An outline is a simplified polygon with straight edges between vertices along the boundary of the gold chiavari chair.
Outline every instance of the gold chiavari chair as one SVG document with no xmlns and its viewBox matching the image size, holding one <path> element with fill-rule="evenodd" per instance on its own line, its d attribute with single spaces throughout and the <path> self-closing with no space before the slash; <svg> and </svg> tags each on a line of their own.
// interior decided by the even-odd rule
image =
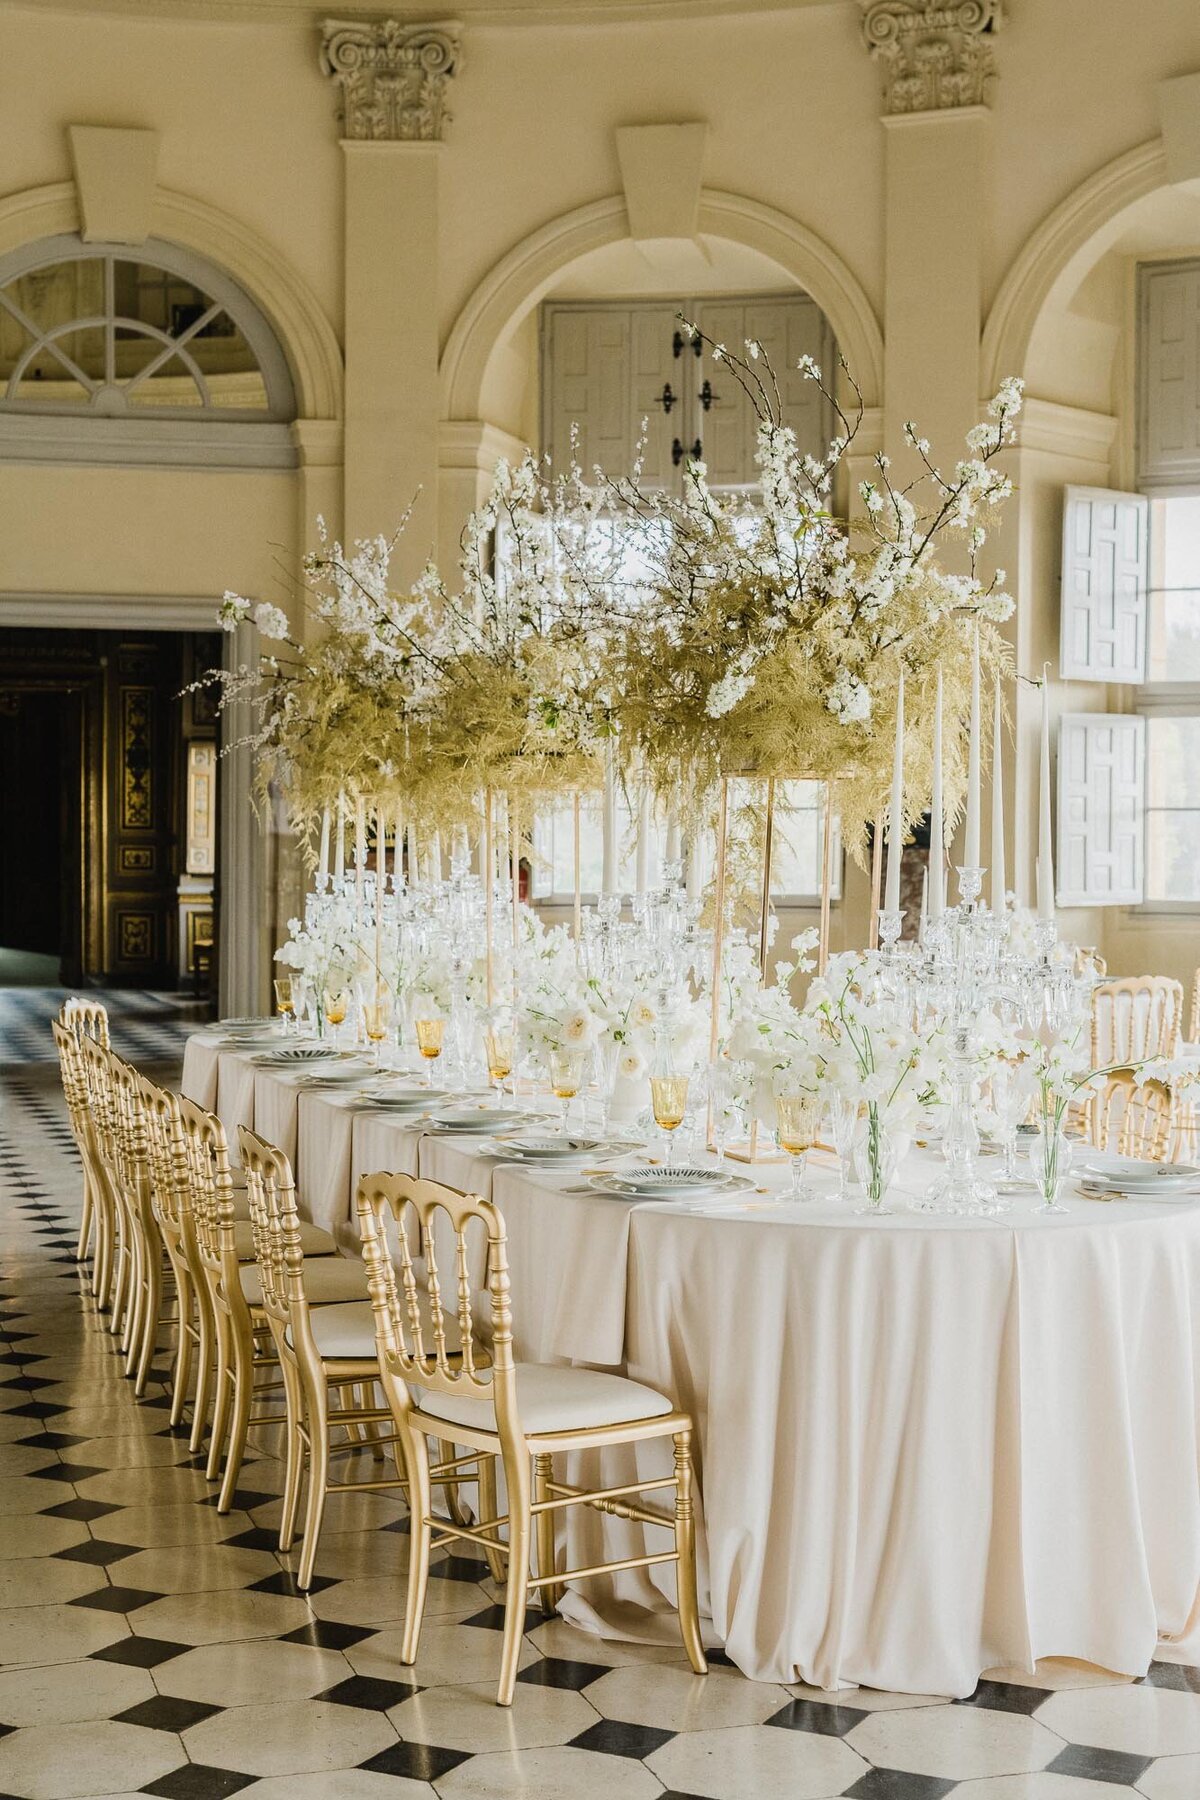
<svg viewBox="0 0 1200 1800">
<path fill-rule="evenodd" d="M 400 1661 L 416 1662 L 432 1549 L 459 1538 L 490 1548 L 508 1560 L 498 1705 L 511 1705 L 528 1599 L 534 1590 L 552 1610 L 567 1579 L 666 1562 L 676 1563 L 681 1636 L 694 1671 L 706 1673 L 696 1594 L 690 1417 L 659 1393 L 625 1377 L 586 1369 L 515 1362 L 504 1219 L 493 1203 L 404 1175 L 374 1174 L 362 1178 L 355 1195 L 376 1329 L 381 1382 L 401 1433 L 412 1511 L 408 1592 Z M 672 1549 L 560 1573 L 555 1566 L 554 1513 L 579 1504 L 673 1532 Z M 584 1490 L 553 1478 L 555 1454 L 667 1437 L 674 1441 L 674 1473 L 606 1489 Z M 481 1519 L 473 1526 L 432 1517 L 427 1436 L 445 1436 L 473 1452 L 480 1475 Z M 486 1342 L 473 1319 L 469 1231 L 483 1236 L 486 1286 L 490 1301 L 490 1334 Z M 452 1233 L 453 1253 L 444 1306 L 436 1245 L 442 1227 Z M 635 1497 L 667 1487 L 675 1490 L 672 1514 L 652 1510 Z M 504 1466 L 509 1512 L 498 1517 L 493 1496 L 495 1458 Z M 530 1574 L 531 1533 L 536 1530 L 538 1575 Z M 452 1356 L 450 1324 L 457 1323 L 460 1352 Z"/>
<path fill-rule="evenodd" d="M 151 1203 L 172 1271 L 177 1299 L 176 1338 L 171 1381 L 170 1426 L 180 1425 L 188 1396 L 194 1362 L 196 1377 L 190 1455 L 200 1450 L 207 1413 L 207 1393 L 213 1349 L 213 1323 L 206 1289 L 196 1250 L 185 1169 L 180 1158 L 181 1135 L 178 1128 L 178 1104 L 174 1095 L 143 1075 L 139 1080 L 138 1096 L 145 1127 L 149 1160 Z"/>
<path fill-rule="evenodd" d="M 286 1409 L 286 1468 L 279 1548 L 287 1552 L 293 1541 L 307 1456 L 308 1488 L 297 1586 L 304 1591 L 310 1587 L 327 1494 L 405 1489 L 396 1428 L 371 1440 L 377 1460 L 383 1460 L 383 1444 L 392 1444 L 394 1476 L 332 1481 L 329 1474 L 330 1456 L 361 1452 L 358 1429 L 368 1427 L 377 1434 L 381 1423 L 393 1424 L 390 1408 L 373 1404 L 378 1368 L 373 1314 L 361 1265 L 355 1263 L 360 1299 L 310 1307 L 293 1176 L 287 1157 L 243 1126 L 238 1130 L 262 1292 L 261 1306 L 272 1335 L 283 1378 Z M 347 1427 L 348 1442 L 331 1443 L 331 1431 Z M 339 1406 L 331 1411 L 330 1393 L 338 1395 Z"/>
<path fill-rule="evenodd" d="M 1193 977 L 1188 1035 L 1188 1040 L 1192 1043 L 1200 1043 L 1200 968 L 1196 968 Z"/>
<path fill-rule="evenodd" d="M 113 1094 L 117 1169 L 132 1246 L 128 1282 L 129 1327 L 125 1374 L 134 1377 L 136 1398 L 143 1397 L 163 1315 L 165 1246 L 153 1206 L 153 1188 L 147 1116 L 141 1101 L 141 1076 L 133 1066 L 109 1050 Z"/>
<path fill-rule="evenodd" d="M 255 1256 L 252 1225 L 237 1220 L 226 1131 L 218 1118 L 181 1096 L 178 1103 L 182 1156 L 196 1232 L 197 1249 L 212 1311 L 215 1357 L 214 1403 L 206 1475 L 215 1481 L 225 1452 L 225 1466 L 216 1510 L 225 1514 L 232 1506 L 251 1424 L 280 1421 L 278 1411 L 254 1415 L 254 1398 L 280 1394 L 283 1383 L 274 1376 L 276 1367 Z M 362 1297 L 362 1275 L 354 1263 L 337 1255 L 332 1237 L 312 1225 L 300 1225 L 301 1252 L 306 1259 L 306 1286 L 311 1300 L 334 1302 Z"/>
<path fill-rule="evenodd" d="M 116 1094 L 111 1051 L 94 1038 L 85 1036 L 81 1041 L 89 1111 L 97 1152 L 97 1166 L 101 1180 L 105 1185 L 113 1221 L 112 1266 L 108 1295 L 110 1332 L 119 1340 L 123 1353 L 128 1353 L 132 1322 L 132 1273 L 134 1253 L 134 1230 L 128 1216 L 125 1185 L 121 1177 L 121 1148 L 119 1139 Z"/>
<path fill-rule="evenodd" d="M 83 1174 L 82 1218 L 76 1254 L 78 1260 L 85 1260 L 92 1240 L 91 1290 L 100 1307 L 107 1306 L 112 1273 L 115 1226 L 111 1194 L 100 1166 L 100 1152 L 89 1102 L 87 1078 L 82 1047 L 74 1029 L 54 1019 L 52 1031 L 59 1058 L 61 1077 L 71 1130 L 80 1157 Z"/>
<path fill-rule="evenodd" d="M 1166 1161 L 1171 1151 L 1175 1120 L 1173 1098 L 1169 1085 L 1158 1079 L 1137 1080 L 1135 1069 L 1113 1070 L 1097 1099 L 1093 1140 L 1097 1148 L 1113 1151 L 1122 1156 L 1159 1162 Z"/>
<path fill-rule="evenodd" d="M 1171 1057 L 1177 1053 L 1181 1034 L 1183 998 L 1182 984 L 1168 977 L 1150 975 L 1106 980 L 1097 984 L 1092 995 L 1092 1067 L 1129 1066 L 1157 1056 Z"/>
<path fill-rule="evenodd" d="M 93 1038 L 107 1048 L 110 1043 L 108 1013 L 102 1003 L 73 996 L 67 998 L 60 1007 L 59 1022 L 77 1041 L 85 1036 Z M 90 1235 L 94 1222 L 99 1246 L 99 1217 L 95 1213 L 95 1193 L 90 1191 L 85 1177 L 82 1215 L 75 1260 L 83 1261 L 86 1255 Z M 92 1269 L 95 1275 L 95 1258 Z"/>
</svg>

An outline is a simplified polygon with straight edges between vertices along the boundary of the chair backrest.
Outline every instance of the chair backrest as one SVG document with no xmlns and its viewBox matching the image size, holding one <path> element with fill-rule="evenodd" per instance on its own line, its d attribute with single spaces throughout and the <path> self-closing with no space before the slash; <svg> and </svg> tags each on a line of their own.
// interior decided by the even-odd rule
<svg viewBox="0 0 1200 1800">
<path fill-rule="evenodd" d="M 401 1174 L 379 1173 L 364 1176 L 357 1185 L 356 1202 L 374 1317 L 381 1378 L 393 1406 L 405 1411 L 410 1403 L 406 1383 L 459 1398 L 492 1400 L 500 1433 L 519 1431 L 512 1346 L 512 1320 L 504 1219 L 494 1204 L 476 1195 L 462 1195 L 438 1183 Z M 484 1279 L 490 1299 L 490 1343 L 483 1340 L 473 1320 L 472 1225 L 475 1245 L 482 1238 Z M 439 1264 L 439 1243 L 447 1245 L 445 1276 Z"/>
<path fill-rule="evenodd" d="M 112 1053 L 100 1040 L 88 1034 L 78 1039 L 82 1055 L 82 1069 L 86 1094 L 86 1104 L 96 1145 L 100 1158 L 111 1181 L 117 1183 L 119 1149 L 116 1136 L 116 1102 L 112 1066 Z"/>
<path fill-rule="evenodd" d="M 107 1053 L 110 1071 L 116 1175 L 127 1207 L 145 1232 L 153 1233 L 152 1180 L 147 1120 L 141 1097 L 141 1076 L 138 1069 L 110 1049 Z"/>
<path fill-rule="evenodd" d="M 1183 1001 L 1182 984 L 1171 978 L 1151 975 L 1108 980 L 1097 985 L 1092 994 L 1092 1052 L 1094 1068 L 1133 1064 L 1154 1056 L 1175 1056 L 1181 1036 Z"/>
<path fill-rule="evenodd" d="M 160 1227 L 174 1238 L 182 1236 L 187 1197 L 186 1188 L 186 1167 L 180 1154 L 182 1139 L 178 1127 L 178 1105 L 174 1095 L 144 1075 L 138 1075 L 137 1102 L 141 1115 L 147 1152 L 151 1206 Z"/>
<path fill-rule="evenodd" d="M 201 1263 L 212 1276 L 227 1278 L 224 1284 L 231 1297 L 238 1288 L 234 1198 L 228 1144 L 224 1127 L 218 1118 L 182 1095 L 177 1100 L 183 1156 L 182 1162 L 195 1230 L 196 1244 Z"/>
<path fill-rule="evenodd" d="M 239 1129 L 240 1153 L 246 1184 L 256 1261 L 260 1276 L 263 1310 L 276 1324 L 292 1326 L 292 1345 L 299 1348 L 302 1337 L 308 1339 L 308 1308 L 303 1279 L 303 1253 L 293 1174 L 287 1155 L 242 1125 Z"/>
<path fill-rule="evenodd" d="M 82 1150 L 87 1113 L 87 1089 L 82 1064 L 82 1057 L 78 1041 L 72 1031 L 56 1019 L 50 1023 L 59 1061 L 61 1080 L 72 1132 Z"/>
<path fill-rule="evenodd" d="M 1189 1041 L 1193 1043 L 1200 1042 L 1200 968 L 1196 969 L 1193 978 L 1188 1036 Z"/>
<path fill-rule="evenodd" d="M 93 1038 L 107 1048 L 110 1044 L 109 1020 L 106 1007 L 99 1002 L 76 996 L 67 998 L 60 1007 L 59 1021 L 78 1038 L 87 1037 Z"/>
<path fill-rule="evenodd" d="M 1112 1072 L 1099 1096 L 1095 1112 L 1094 1139 L 1098 1147 L 1126 1157 L 1157 1161 L 1166 1161 L 1171 1144 L 1175 1109 L 1171 1089 L 1157 1078 L 1138 1082 L 1134 1069 L 1120 1069 Z"/>
</svg>

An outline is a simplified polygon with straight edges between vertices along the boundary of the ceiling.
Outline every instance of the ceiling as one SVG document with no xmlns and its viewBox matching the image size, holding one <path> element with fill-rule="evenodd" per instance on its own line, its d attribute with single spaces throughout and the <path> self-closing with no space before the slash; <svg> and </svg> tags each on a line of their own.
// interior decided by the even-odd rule
<svg viewBox="0 0 1200 1800">
<path fill-rule="evenodd" d="M 49 13 L 80 12 L 175 20 L 201 19 L 313 25 L 330 16 L 346 19 L 384 15 L 421 23 L 435 17 L 492 24 L 581 24 L 795 11 L 822 5 L 843 4 L 845 0 L 459 0 L 440 9 L 414 0 L 380 0 L 375 6 L 316 4 L 311 0 L 0 0 L 0 8 Z"/>
</svg>

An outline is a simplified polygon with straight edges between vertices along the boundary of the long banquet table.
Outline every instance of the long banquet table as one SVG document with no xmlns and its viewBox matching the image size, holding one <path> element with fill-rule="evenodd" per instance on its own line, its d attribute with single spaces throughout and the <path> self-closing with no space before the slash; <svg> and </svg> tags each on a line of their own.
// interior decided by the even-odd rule
<svg viewBox="0 0 1200 1800">
<path fill-rule="evenodd" d="M 1024 1197 L 1003 1221 L 940 1219 L 907 1212 L 866 1220 L 832 1198 L 833 1173 L 816 1171 L 819 1198 L 799 1208 L 781 1197 L 782 1172 L 761 1166 L 749 1200 L 635 1203 L 589 1190 L 576 1171 L 531 1171 L 482 1153 L 477 1140 L 423 1134 L 339 1091 L 260 1067 L 205 1033 L 187 1044 L 183 1091 L 221 1116 L 232 1139 L 244 1122 L 294 1156 L 303 1210 L 355 1252 L 354 1182 L 372 1169 L 405 1170 L 495 1198 L 507 1221 L 518 1356 L 619 1368 L 674 1397 L 696 1420 L 702 1601 L 712 1640 L 754 1679 L 965 1696 L 985 1669 L 1065 1656 L 1134 1676 L 1154 1658 L 1200 1661 L 1200 1204 L 1072 1201 L 1064 1218 L 1037 1217 Z M 594 1632 L 674 1640 L 671 1565 L 579 1583 L 560 1610 Z M 571 1567 L 638 1551 L 644 1527 L 571 1508 L 563 1528 Z M 919 1193 L 939 1164 L 915 1151 L 900 1171 L 899 1192 Z M 627 1480 L 633 1451 L 604 1451 L 604 1479 Z M 661 1473 L 662 1444 L 637 1451 L 639 1473 Z"/>
</svg>

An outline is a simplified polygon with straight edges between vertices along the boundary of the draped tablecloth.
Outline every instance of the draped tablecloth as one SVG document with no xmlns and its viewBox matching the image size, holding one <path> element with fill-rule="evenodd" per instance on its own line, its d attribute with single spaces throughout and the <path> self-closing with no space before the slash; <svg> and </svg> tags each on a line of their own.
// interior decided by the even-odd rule
<svg viewBox="0 0 1200 1800">
<path fill-rule="evenodd" d="M 354 1245 L 353 1183 L 371 1169 L 404 1169 L 495 1198 L 507 1220 L 518 1355 L 618 1367 L 668 1394 L 695 1418 L 699 1490 L 701 1599 L 716 1640 L 751 1677 L 965 1696 L 984 1669 L 1064 1655 L 1136 1675 L 1156 1656 L 1200 1659 L 1200 1205 L 1072 1200 L 1065 1218 L 1037 1216 L 1025 1196 L 1002 1221 L 937 1219 L 905 1212 L 864 1220 L 826 1194 L 804 1207 L 761 1192 L 740 1204 L 636 1204 L 592 1192 L 576 1172 L 531 1171 L 491 1159 L 470 1139 L 433 1137 L 314 1089 L 299 1095 L 298 1180 L 307 1208 Z M 674 1638 L 671 1570 L 668 1564 L 583 1583 L 562 1602 L 567 1615 L 597 1631 Z M 562 1525 L 570 1567 L 662 1545 L 661 1535 L 575 1507 Z M 609 1449 L 576 1471 L 611 1483 L 629 1478 L 634 1452 Z M 916 1153 L 903 1166 L 900 1187 L 918 1193 L 940 1164 Z M 217 1102 L 248 1103 L 221 1053 Z M 646 1445 L 636 1453 L 641 1474 L 662 1473 L 669 1446 Z M 190 1051 L 184 1081 L 213 1078 Z M 756 1169 L 759 1188 L 779 1188 L 783 1171 Z M 260 1070 L 248 1102 L 257 1108 L 266 1080 L 285 1082 Z"/>
</svg>

